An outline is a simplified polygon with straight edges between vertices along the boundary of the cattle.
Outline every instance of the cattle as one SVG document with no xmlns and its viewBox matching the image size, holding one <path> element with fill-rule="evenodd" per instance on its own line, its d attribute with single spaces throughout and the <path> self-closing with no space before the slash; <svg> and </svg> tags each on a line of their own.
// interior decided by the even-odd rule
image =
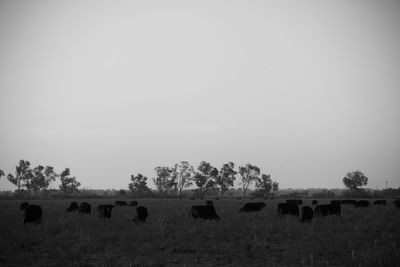
<svg viewBox="0 0 400 267">
<path fill-rule="evenodd" d="M 219 216 L 218 216 L 214 207 L 215 206 L 205 205 L 200 205 L 198 206 L 192 206 L 191 209 L 189 216 L 191 215 L 194 219 L 201 218 L 199 219 L 210 220 L 220 220 Z"/>
<path fill-rule="evenodd" d="M 24 202 L 20 204 L 20 210 L 24 210 L 28 207 L 29 203 L 28 202 Z"/>
<path fill-rule="evenodd" d="M 243 207 L 239 209 L 239 212 L 256 212 L 260 211 L 264 208 L 266 204 L 262 202 L 254 202 L 250 203 L 246 203 Z"/>
<path fill-rule="evenodd" d="M 360 201 L 356 201 L 355 207 L 369 207 L 370 204 L 369 201 L 365 200 L 358 200 Z"/>
<path fill-rule="evenodd" d="M 78 203 L 76 202 L 71 202 L 69 207 L 67 208 L 67 212 L 75 211 L 78 210 Z"/>
<path fill-rule="evenodd" d="M 395 207 L 400 208 L 400 199 L 396 199 L 398 200 L 394 200 L 393 203 L 395 206 Z"/>
<path fill-rule="evenodd" d="M 190 200 L 195 200 L 195 197 L 191 197 Z"/>
<path fill-rule="evenodd" d="M 345 200 L 341 200 L 341 204 L 346 205 L 355 205 L 356 204 L 356 200 L 344 199 Z"/>
<path fill-rule="evenodd" d="M 278 203 L 278 214 L 279 216 L 286 215 L 299 215 L 299 207 L 297 204 L 291 203 Z"/>
<path fill-rule="evenodd" d="M 115 206 L 107 204 L 108 205 L 101 205 L 97 206 L 98 216 L 98 217 L 103 218 L 109 218 L 111 219 L 112 208 L 115 207 Z"/>
<path fill-rule="evenodd" d="M 24 221 L 24 225 L 27 223 L 33 223 L 40 224 L 42 221 L 42 208 L 38 205 L 28 205 L 25 209 Z"/>
<path fill-rule="evenodd" d="M 220 200 L 220 197 L 215 197 L 215 200 Z"/>
<path fill-rule="evenodd" d="M 250 197 L 251 200 L 255 199 L 253 198 L 255 197 Z"/>
<path fill-rule="evenodd" d="M 312 200 L 312 205 L 317 205 L 318 203 L 318 201 L 316 200 Z"/>
<path fill-rule="evenodd" d="M 303 201 L 300 199 L 288 199 L 287 198 L 286 203 L 290 204 L 294 204 L 301 205 L 303 204 Z"/>
<path fill-rule="evenodd" d="M 132 221 L 137 222 L 145 223 L 143 222 L 145 222 L 147 217 L 148 217 L 148 213 L 147 208 L 143 206 L 140 206 L 136 208 L 136 212 L 135 217 Z"/>
<path fill-rule="evenodd" d="M 320 205 L 316 206 L 315 211 L 315 215 L 319 217 L 322 216 L 332 215 L 336 215 L 340 216 L 341 214 L 341 205 L 335 204 L 322 204 L 324 205 Z"/>
<path fill-rule="evenodd" d="M 86 202 L 82 202 L 79 206 L 78 208 L 78 212 L 81 214 L 90 214 L 91 212 L 91 206 L 90 204 Z"/>
<path fill-rule="evenodd" d="M 313 216 L 313 209 L 311 207 L 307 206 L 303 206 L 301 209 L 301 222 L 310 222 L 312 220 Z"/>
<path fill-rule="evenodd" d="M 130 202 L 130 206 L 137 206 L 138 204 L 138 202 L 134 200 L 133 200 L 131 201 Z"/>
<path fill-rule="evenodd" d="M 341 201 L 339 200 L 331 200 L 330 203 L 332 205 L 340 205 L 341 203 Z"/>
<path fill-rule="evenodd" d="M 386 205 L 386 200 L 377 200 L 373 202 L 373 205 Z"/>
<path fill-rule="evenodd" d="M 115 201 L 115 206 L 126 206 L 129 204 L 125 201 L 124 201 L 119 200 Z"/>
<path fill-rule="evenodd" d="M 213 206 L 213 202 L 211 200 L 207 200 L 206 202 L 206 206 L 207 205 Z"/>
</svg>

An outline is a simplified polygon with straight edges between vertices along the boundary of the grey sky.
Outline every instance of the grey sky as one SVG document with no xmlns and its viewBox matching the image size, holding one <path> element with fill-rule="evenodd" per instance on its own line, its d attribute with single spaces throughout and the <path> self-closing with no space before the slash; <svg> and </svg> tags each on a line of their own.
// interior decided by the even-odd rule
<svg viewBox="0 0 400 267">
<path fill-rule="evenodd" d="M 348 171 L 359 169 L 369 177 L 369 187 L 384 188 L 386 180 L 393 187 L 400 187 L 400 106 L 400 1 L 163 1 L 0 1 L 0 166 L 6 173 L 13 172 L 20 159 L 28 160 L 34 165 L 52 165 L 59 171 L 68 166 L 85 188 L 127 188 L 131 174 L 142 173 L 152 179 L 155 166 L 169 166 L 185 159 L 196 167 L 204 159 L 219 168 L 224 163 L 232 161 L 238 166 L 249 163 L 256 165 L 280 183 L 281 188 L 343 187 L 342 179 Z M 0 189 L 16 189 L 3 177 L 0 181 Z"/>
</svg>

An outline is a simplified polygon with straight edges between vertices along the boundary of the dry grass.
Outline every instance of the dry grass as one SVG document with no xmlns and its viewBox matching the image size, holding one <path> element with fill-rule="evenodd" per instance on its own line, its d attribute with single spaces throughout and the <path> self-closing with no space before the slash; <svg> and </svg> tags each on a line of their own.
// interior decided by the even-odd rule
<svg viewBox="0 0 400 267">
<path fill-rule="evenodd" d="M 276 213 L 276 201 L 265 201 L 267 205 L 264 211 L 254 214 L 238 213 L 241 201 L 234 199 L 225 199 L 213 202 L 221 219 L 219 222 L 188 219 L 190 205 L 202 203 L 204 201 L 147 199 L 138 201 L 149 208 L 148 222 L 144 224 L 136 224 L 128 220 L 127 216 L 133 218 L 133 207 L 114 207 L 111 220 L 98 218 L 94 212 L 88 216 L 65 212 L 70 200 L 43 200 L 33 201 L 44 207 L 44 218 L 42 226 L 30 225 L 23 226 L 22 213 L 19 209 L 20 201 L 0 200 L 0 266 L 173 266 L 247 266 L 400 266 L 400 210 L 392 206 L 361 209 L 343 206 L 341 218 L 335 216 L 315 219 L 312 223 L 302 223 L 295 217 L 278 217 Z M 92 204 L 92 211 L 98 204 L 113 203 L 113 200 L 86 200 Z"/>
</svg>

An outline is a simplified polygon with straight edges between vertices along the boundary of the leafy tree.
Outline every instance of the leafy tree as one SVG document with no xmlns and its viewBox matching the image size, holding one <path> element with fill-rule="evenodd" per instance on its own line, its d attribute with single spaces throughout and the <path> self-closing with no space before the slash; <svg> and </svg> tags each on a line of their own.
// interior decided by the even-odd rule
<svg viewBox="0 0 400 267">
<path fill-rule="evenodd" d="M 356 191 L 359 190 L 359 187 L 365 185 L 367 185 L 368 179 L 361 171 L 357 170 L 357 171 L 348 172 L 344 178 L 343 177 L 343 181 L 344 185 L 352 191 Z"/>
<path fill-rule="evenodd" d="M 4 171 L 0 169 L 0 179 L 2 176 L 6 176 L 5 175 Z"/>
<path fill-rule="evenodd" d="M 258 188 L 263 195 L 265 197 L 268 193 L 268 196 L 272 188 L 272 185 L 273 183 L 269 174 L 262 174 L 261 177 L 256 179 L 256 188 Z"/>
<path fill-rule="evenodd" d="M 58 175 L 54 172 L 54 168 L 50 166 L 42 167 L 44 166 L 39 165 L 32 170 L 32 178 L 30 182 L 30 188 L 35 194 L 41 190 L 43 189 L 47 189 L 49 186 L 50 182 L 55 181 L 57 176 Z"/>
<path fill-rule="evenodd" d="M 216 178 L 216 185 L 220 187 L 221 193 L 221 198 L 227 190 L 229 190 L 229 187 L 233 187 L 237 172 L 234 169 L 234 165 L 233 161 L 228 163 L 224 164 L 219 172 L 219 174 Z"/>
<path fill-rule="evenodd" d="M 15 176 L 11 174 L 8 174 L 7 177 L 8 180 L 17 187 L 17 191 L 20 192 L 22 187 L 26 187 L 29 191 L 30 189 L 30 184 L 32 177 L 32 171 L 30 168 L 30 161 L 20 160 L 18 165 L 16 167 Z"/>
<path fill-rule="evenodd" d="M 182 199 L 182 190 L 192 185 L 193 176 L 194 170 L 192 166 L 186 161 L 183 161 L 179 164 L 175 164 L 175 165 L 172 170 L 172 178 L 176 184 L 177 189 L 179 193 L 179 198 Z"/>
<path fill-rule="evenodd" d="M 275 194 L 279 189 L 279 183 L 277 182 L 273 182 L 272 185 L 272 190 Z"/>
<path fill-rule="evenodd" d="M 162 194 L 168 194 L 168 192 L 173 190 L 177 186 L 175 181 L 172 176 L 173 172 L 173 169 L 168 167 L 156 167 L 155 169 L 157 177 L 152 179 L 154 180 L 153 181 L 156 186 L 158 191 Z"/>
<path fill-rule="evenodd" d="M 69 177 L 70 175 L 70 170 L 69 168 L 65 168 L 65 170 L 60 173 L 62 174 L 59 175 L 61 183 L 61 184 L 59 187 L 63 192 L 68 194 L 80 191 L 78 189 L 78 188 L 81 184 L 76 180 L 76 177 Z"/>
<path fill-rule="evenodd" d="M 202 197 L 206 194 L 209 189 L 214 188 L 216 184 L 215 180 L 218 175 L 218 170 L 209 163 L 202 161 L 199 166 L 198 169 L 198 173 L 197 171 L 194 175 L 193 180 L 198 187 L 199 189 L 200 196 Z"/>
<path fill-rule="evenodd" d="M 245 167 L 240 166 L 239 169 L 239 173 L 241 176 L 241 183 L 243 192 L 243 196 L 245 196 L 249 186 L 251 184 L 255 181 L 257 181 L 258 178 L 260 174 L 260 169 L 256 166 L 254 166 L 248 163 Z"/>
<path fill-rule="evenodd" d="M 151 191 L 147 186 L 147 177 L 142 175 L 139 172 L 137 176 L 131 175 L 131 181 L 132 181 L 128 186 L 132 193 L 136 193 L 138 198 L 139 197 L 142 196 L 142 195 Z"/>
</svg>

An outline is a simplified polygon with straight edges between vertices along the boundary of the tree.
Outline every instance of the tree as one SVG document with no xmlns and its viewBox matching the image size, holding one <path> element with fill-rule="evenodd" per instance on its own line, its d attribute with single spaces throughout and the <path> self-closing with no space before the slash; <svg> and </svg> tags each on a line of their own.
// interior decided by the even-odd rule
<svg viewBox="0 0 400 267">
<path fill-rule="evenodd" d="M 219 187 L 221 191 L 221 198 L 227 190 L 229 190 L 229 187 L 233 187 L 237 172 L 234 169 L 234 165 L 233 161 L 223 165 L 220 171 L 218 176 L 216 178 L 216 183 Z"/>
<path fill-rule="evenodd" d="M 139 197 L 142 196 L 142 195 L 151 191 L 147 186 L 147 177 L 142 175 L 139 172 L 137 176 L 131 175 L 131 181 L 132 181 L 128 186 L 132 193 L 136 193 L 138 198 Z"/>
<path fill-rule="evenodd" d="M 356 171 L 348 172 L 344 178 L 343 177 L 343 182 L 346 187 L 348 188 L 353 192 L 359 190 L 359 187 L 365 185 L 367 185 L 368 179 L 361 171 L 357 170 Z"/>
<path fill-rule="evenodd" d="M 198 172 L 195 173 L 193 179 L 195 183 L 198 187 L 199 189 L 200 197 L 202 197 L 206 194 L 208 190 L 216 186 L 215 180 L 218 175 L 218 170 L 209 163 L 202 161 L 199 166 L 198 168 Z"/>
<path fill-rule="evenodd" d="M 241 176 L 241 183 L 243 192 L 243 196 L 245 196 L 249 186 L 251 184 L 258 179 L 258 178 L 260 174 L 260 169 L 256 166 L 254 166 L 248 163 L 245 167 L 239 167 L 239 173 Z"/>
<path fill-rule="evenodd" d="M 55 181 L 57 176 L 58 175 L 54 172 L 54 168 L 50 166 L 42 167 L 44 166 L 39 165 L 32 170 L 32 178 L 30 182 L 30 188 L 36 195 L 40 190 L 45 189 L 49 187 L 50 182 Z"/>
<path fill-rule="evenodd" d="M 7 179 L 16 186 L 17 186 L 17 191 L 20 192 L 22 187 L 26 187 L 29 191 L 30 189 L 30 184 L 32 177 L 32 171 L 30 168 L 30 161 L 20 160 L 18 165 L 16 167 L 15 176 L 11 174 L 7 174 Z"/>
<path fill-rule="evenodd" d="M 60 177 L 61 184 L 59 187 L 63 192 L 68 194 L 76 192 L 80 191 L 78 189 L 78 188 L 81 184 L 77 181 L 76 182 L 76 177 L 69 177 L 70 175 L 70 170 L 69 168 L 65 168 L 65 170 L 59 175 Z"/>
<path fill-rule="evenodd" d="M 192 185 L 193 176 L 194 170 L 192 166 L 186 161 L 183 161 L 179 164 L 175 164 L 175 165 L 172 170 L 173 170 L 171 174 L 172 178 L 176 184 L 177 189 L 179 193 L 179 198 L 182 199 L 182 190 Z"/>
<path fill-rule="evenodd" d="M 275 194 L 279 189 L 279 183 L 277 182 L 273 182 L 272 185 L 272 190 Z"/>
<path fill-rule="evenodd" d="M 2 176 L 6 176 L 5 175 L 4 171 L 0 169 L 0 179 Z"/>
<path fill-rule="evenodd" d="M 176 187 L 176 183 L 172 176 L 173 170 L 172 168 L 166 167 L 156 167 L 155 169 L 157 177 L 152 179 L 157 188 L 158 191 L 162 194 L 168 194 L 168 192 L 172 190 Z"/>
</svg>

